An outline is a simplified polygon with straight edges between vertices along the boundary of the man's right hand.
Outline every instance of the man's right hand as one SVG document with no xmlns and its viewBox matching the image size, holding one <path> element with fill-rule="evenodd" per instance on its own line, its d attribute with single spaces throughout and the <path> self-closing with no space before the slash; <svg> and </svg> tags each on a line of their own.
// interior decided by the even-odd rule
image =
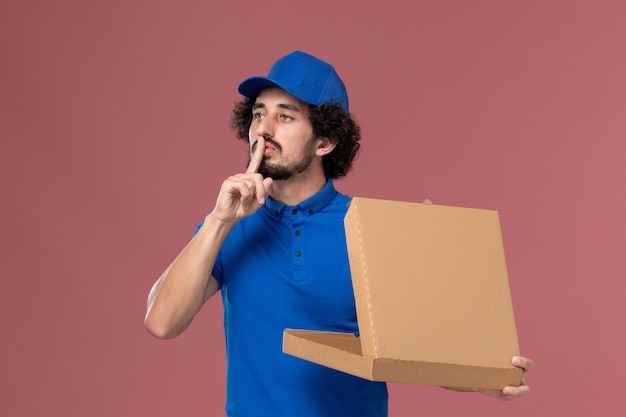
<svg viewBox="0 0 626 417">
<path fill-rule="evenodd" d="M 254 214 L 264 203 L 271 191 L 273 182 L 271 178 L 264 178 L 257 172 L 263 160 L 265 149 L 265 138 L 259 137 L 253 154 L 250 163 L 246 172 L 234 175 L 224 181 L 218 195 L 215 207 L 211 214 L 215 219 L 227 224 L 234 224 L 243 218 Z"/>
<path fill-rule="evenodd" d="M 159 338 L 171 338 L 176 336 L 187 328 L 205 301 L 219 290 L 219 285 L 211 274 L 218 252 L 230 228 L 241 219 L 254 213 L 263 205 L 272 188 L 272 178 L 263 179 L 262 175 L 257 172 L 262 162 L 265 151 L 265 139 L 259 138 L 248 168 L 246 172 L 234 175 L 223 182 L 214 210 L 206 219 L 210 219 L 185 247 L 155 283 L 150 291 L 145 321 L 145 325 L 149 332 Z M 206 227 L 207 223 L 213 223 L 212 227 Z"/>
</svg>

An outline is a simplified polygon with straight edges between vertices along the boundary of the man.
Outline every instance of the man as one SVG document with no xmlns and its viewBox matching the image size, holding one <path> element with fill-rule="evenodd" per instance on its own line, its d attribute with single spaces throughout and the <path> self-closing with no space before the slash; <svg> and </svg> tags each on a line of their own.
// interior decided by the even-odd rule
<svg viewBox="0 0 626 417">
<path fill-rule="evenodd" d="M 230 177 L 223 182 L 214 208 L 198 228 L 193 238 L 157 281 L 150 292 L 145 323 L 148 330 L 158 338 L 172 338 L 185 330 L 206 300 L 220 290 L 223 300 L 228 365 L 226 412 L 232 416 L 387 416 L 387 396 L 386 383 L 369 381 L 286 355 L 282 353 L 282 334 L 285 327 L 357 333 L 358 329 L 343 224 L 343 220 L 350 198 L 337 192 L 331 181 L 348 173 L 359 148 L 360 130 L 350 115 L 346 88 L 331 65 L 303 52 L 297 51 L 277 60 L 266 77 L 254 77 L 244 80 L 237 89 L 245 97 L 234 109 L 232 123 L 240 139 L 249 141 L 251 155 L 247 171 Z M 526 395 L 529 388 L 524 385 L 486 394 L 503 399 Z M 514 365 L 530 370 L 535 365 L 528 358 L 514 358 Z"/>
</svg>

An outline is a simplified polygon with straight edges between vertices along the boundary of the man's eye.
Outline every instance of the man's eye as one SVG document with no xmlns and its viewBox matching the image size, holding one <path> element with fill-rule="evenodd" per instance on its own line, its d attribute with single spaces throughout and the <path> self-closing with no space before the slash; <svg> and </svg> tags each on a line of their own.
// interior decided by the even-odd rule
<svg viewBox="0 0 626 417">
<path fill-rule="evenodd" d="M 282 115 L 280 116 L 283 121 L 289 121 L 293 120 L 293 117 L 292 117 L 288 115 Z"/>
<path fill-rule="evenodd" d="M 254 119 L 259 120 L 260 120 L 265 116 L 262 113 L 256 112 L 253 115 Z"/>
</svg>

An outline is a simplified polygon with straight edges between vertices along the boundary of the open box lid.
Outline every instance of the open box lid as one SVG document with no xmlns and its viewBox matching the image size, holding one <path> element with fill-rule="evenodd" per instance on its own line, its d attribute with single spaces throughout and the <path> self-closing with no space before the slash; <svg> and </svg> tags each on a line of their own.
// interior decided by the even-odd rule
<svg viewBox="0 0 626 417">
<path fill-rule="evenodd" d="M 499 389 L 506 385 L 520 385 L 522 371 L 509 363 L 519 351 L 498 214 L 496 211 L 362 198 L 354 197 L 344 220 L 360 336 L 356 338 L 345 334 L 286 330 L 283 349 L 287 353 L 368 379 L 461 387 Z"/>
</svg>

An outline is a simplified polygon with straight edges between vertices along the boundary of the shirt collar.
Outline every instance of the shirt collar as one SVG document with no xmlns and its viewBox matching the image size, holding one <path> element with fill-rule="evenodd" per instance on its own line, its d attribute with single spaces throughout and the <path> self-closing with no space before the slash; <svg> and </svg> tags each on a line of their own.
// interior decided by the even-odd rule
<svg viewBox="0 0 626 417">
<path fill-rule="evenodd" d="M 307 215 L 312 215 L 326 208 L 333 200 L 336 196 L 337 192 L 333 184 L 332 179 L 328 179 L 324 187 L 318 192 L 309 198 L 303 201 L 299 204 L 295 206 L 288 206 L 275 200 L 270 197 L 267 198 L 263 207 L 266 214 L 273 218 L 278 220 L 282 217 L 286 210 L 298 210 Z"/>
</svg>

